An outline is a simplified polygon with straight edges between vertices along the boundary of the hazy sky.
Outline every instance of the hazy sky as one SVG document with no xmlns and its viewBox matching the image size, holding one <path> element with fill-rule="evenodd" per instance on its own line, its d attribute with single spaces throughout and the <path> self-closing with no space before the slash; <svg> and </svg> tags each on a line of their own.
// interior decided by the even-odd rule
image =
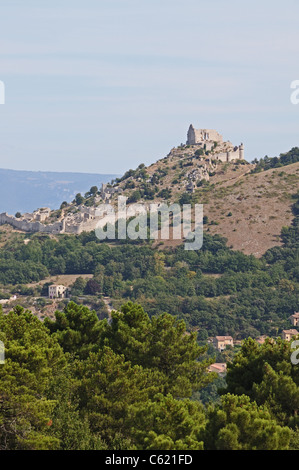
<svg viewBox="0 0 299 470">
<path fill-rule="evenodd" d="M 299 78 L 299 30 L 298 26 L 299 0 L 253 0 L 246 2 L 237 0 L 60 0 L 0 0 L 0 78 L 6 85 L 6 104 L 0 106 L 0 167 L 16 169 L 121 173 L 142 163 L 148 164 L 166 155 L 171 148 L 185 141 L 188 127 L 192 123 L 199 128 L 215 128 L 235 145 L 244 142 L 247 159 L 277 155 L 299 145 L 299 107 L 290 103 L 290 83 Z"/>
</svg>

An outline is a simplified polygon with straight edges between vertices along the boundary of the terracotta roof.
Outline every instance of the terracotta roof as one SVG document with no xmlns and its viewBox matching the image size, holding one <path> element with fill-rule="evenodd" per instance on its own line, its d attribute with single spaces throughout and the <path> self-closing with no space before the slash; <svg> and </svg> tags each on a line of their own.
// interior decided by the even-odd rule
<svg viewBox="0 0 299 470">
<path fill-rule="evenodd" d="M 219 341 L 232 340 L 234 339 L 230 336 L 216 336 L 215 338 Z"/>
<path fill-rule="evenodd" d="M 209 366 L 209 370 L 213 369 L 217 369 L 220 372 L 226 371 L 227 365 L 226 363 L 214 363 Z"/>
<path fill-rule="evenodd" d="M 266 341 L 264 340 L 268 337 L 265 335 L 263 335 L 259 337 L 255 340 L 260 344 L 262 344 Z"/>
</svg>

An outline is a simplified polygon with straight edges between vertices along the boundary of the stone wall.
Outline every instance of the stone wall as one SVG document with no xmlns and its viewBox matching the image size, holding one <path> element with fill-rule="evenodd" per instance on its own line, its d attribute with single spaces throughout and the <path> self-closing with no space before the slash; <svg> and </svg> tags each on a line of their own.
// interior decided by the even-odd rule
<svg viewBox="0 0 299 470">
<path fill-rule="evenodd" d="M 0 225 L 9 224 L 15 229 L 27 232 L 33 232 L 56 233 L 64 233 L 64 225 L 63 221 L 56 222 L 52 224 L 45 225 L 38 221 L 29 221 L 25 219 L 18 219 L 13 216 L 11 216 L 6 213 L 2 213 L 0 216 Z"/>
<path fill-rule="evenodd" d="M 96 218 L 95 219 L 83 221 L 79 223 L 69 223 L 64 220 L 56 222 L 52 224 L 44 224 L 38 221 L 29 221 L 25 219 L 18 219 L 6 213 L 2 213 L 0 216 L 0 225 L 9 224 L 14 228 L 26 232 L 38 232 L 56 234 L 66 233 L 73 234 L 79 234 L 85 231 L 90 231 L 95 230 L 97 223 L 100 220 Z"/>
<path fill-rule="evenodd" d="M 206 151 L 212 151 L 215 155 L 215 159 L 217 159 L 223 162 L 229 162 L 235 160 L 244 160 L 244 147 L 243 142 L 239 147 L 235 147 L 229 142 L 223 142 L 223 138 L 216 130 L 208 129 L 195 129 L 193 125 L 191 124 L 188 131 L 187 138 L 187 145 L 196 145 L 202 148 Z M 215 153 L 212 150 L 215 142 L 217 142 L 216 152 Z M 220 150 L 217 154 L 217 147 Z"/>
<path fill-rule="evenodd" d="M 83 232 L 83 231 L 87 231 L 87 232 L 95 230 L 97 224 L 99 220 L 100 219 L 95 218 L 95 219 L 88 221 L 82 222 L 78 224 L 66 223 L 65 226 L 65 233 L 73 234 L 77 235 Z"/>
<path fill-rule="evenodd" d="M 210 129 L 196 129 L 191 125 L 190 125 L 187 136 L 187 145 L 193 145 L 205 142 L 216 142 L 221 143 L 223 142 L 223 138 L 216 130 Z"/>
<path fill-rule="evenodd" d="M 244 147 L 242 143 L 236 150 L 230 150 L 223 152 L 217 153 L 213 156 L 214 158 L 223 162 L 230 162 L 234 160 L 244 160 Z"/>
</svg>

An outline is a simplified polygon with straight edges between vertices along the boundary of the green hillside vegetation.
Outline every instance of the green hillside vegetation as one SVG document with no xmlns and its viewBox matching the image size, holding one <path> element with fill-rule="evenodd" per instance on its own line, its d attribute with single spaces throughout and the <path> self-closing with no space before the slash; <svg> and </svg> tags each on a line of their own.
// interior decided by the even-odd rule
<svg viewBox="0 0 299 470">
<path fill-rule="evenodd" d="M 96 313 L 83 306 L 70 302 L 63 312 L 56 312 L 56 320 L 41 322 L 28 311 L 17 307 L 7 315 L 0 314 L 0 337 L 6 348 L 6 361 L 0 368 L 0 450 L 84 450 L 88 449 L 133 450 L 190 450 L 213 449 L 237 450 L 260 449 L 299 449 L 296 437 L 299 375 L 294 365 L 286 366 L 286 360 L 291 351 L 289 343 L 269 344 L 260 347 L 253 341 L 246 343 L 229 370 L 229 389 L 235 391 L 223 395 L 219 404 L 207 406 L 190 399 L 193 391 L 201 389 L 214 379 L 214 375 L 205 372 L 210 361 L 199 360 L 205 351 L 197 343 L 195 334 L 187 334 L 185 323 L 177 320 L 171 315 L 162 314 L 150 319 L 141 307 L 130 302 L 124 305 L 121 310 L 112 314 L 112 321 L 98 320 Z M 274 396 L 267 375 L 261 374 L 265 367 L 270 367 L 276 384 Z M 284 380 L 283 391 L 277 384 L 282 372 Z M 243 377 L 246 365 L 254 372 Z M 286 400 L 289 389 L 293 393 L 287 405 Z M 256 363 L 262 364 L 256 371 L 253 367 Z"/>
<path fill-rule="evenodd" d="M 294 146 L 289 152 L 281 154 L 277 157 L 270 158 L 267 156 L 258 160 L 257 159 L 253 162 L 257 164 L 256 165 L 255 169 L 251 171 L 256 172 L 265 171 L 272 168 L 278 168 L 289 165 L 295 163 L 299 161 L 299 148 Z"/>
<path fill-rule="evenodd" d="M 147 242 L 110 244 L 98 240 L 93 233 L 84 233 L 79 236 L 60 236 L 57 240 L 45 235 L 35 234 L 28 244 L 24 244 L 21 236 L 10 241 L 0 250 L 0 280 L 3 291 L 8 291 L 39 295 L 48 293 L 40 287 L 35 285 L 35 290 L 24 290 L 24 284 L 45 279 L 48 275 L 93 273 L 93 280 L 78 280 L 73 287 L 74 301 L 79 295 L 108 296 L 112 298 L 114 307 L 118 308 L 128 300 L 140 303 L 152 317 L 162 311 L 172 314 L 185 321 L 189 329 L 197 329 L 201 340 L 206 340 L 208 336 L 229 334 L 238 339 L 263 335 L 276 336 L 284 328 L 289 326 L 288 318 L 298 307 L 299 302 L 298 285 L 299 279 L 298 246 L 299 195 L 294 197 L 293 214 L 294 212 L 293 226 L 283 228 L 281 236 L 284 245 L 272 248 L 260 259 L 229 249 L 221 236 L 205 234 L 203 248 L 197 251 L 186 252 L 182 246 L 162 252 L 152 248 Z"/>
<path fill-rule="evenodd" d="M 230 249 L 225 238 L 205 231 L 203 247 L 197 251 L 185 251 L 183 245 L 161 249 L 149 241 L 99 241 L 93 231 L 79 236 L 11 233 L 2 229 L 0 236 L 0 299 L 8 299 L 12 293 L 18 295 L 17 306 L 0 311 L 0 340 L 5 344 L 5 364 L 0 364 L 0 449 L 121 450 L 200 450 L 299 449 L 298 430 L 299 368 L 291 363 L 291 343 L 279 339 L 282 330 L 291 328 L 289 316 L 299 310 L 299 192 L 292 196 L 292 224 L 281 231 L 281 245 L 267 250 L 261 258 Z M 60 275 L 75 275 L 70 299 L 63 299 L 53 316 L 52 301 L 47 299 L 48 277 Z M 210 344 L 210 338 L 217 335 L 230 335 L 241 343 L 220 353 Z M 224 378 L 208 372 L 208 366 L 214 362 L 227 362 L 227 374 Z M 44 322 L 31 313 L 27 306 L 33 304 L 41 309 Z M 139 166 L 138 178 L 146 178 L 144 166 Z M 261 346 L 256 340 L 261 335 L 269 336 Z M 108 298 L 115 310 L 109 313 L 105 302 Z"/>
<path fill-rule="evenodd" d="M 279 234 L 283 226 L 289 226 L 292 218 L 291 209 L 291 197 L 298 191 L 299 173 L 298 148 L 294 148 L 279 157 L 265 158 L 249 163 L 244 160 L 237 160 L 230 162 L 217 161 L 217 154 L 202 155 L 197 145 L 190 146 L 186 145 L 172 149 L 168 155 L 147 167 L 141 165 L 135 170 L 130 170 L 122 177 L 113 182 L 116 191 L 111 198 L 111 202 L 116 205 L 119 194 L 128 198 L 127 203 L 158 203 L 203 204 L 206 218 L 204 228 L 207 233 L 220 235 L 226 238 L 229 246 L 244 253 L 260 257 L 269 249 L 279 244 Z M 164 240 L 165 248 L 175 244 Z"/>
</svg>

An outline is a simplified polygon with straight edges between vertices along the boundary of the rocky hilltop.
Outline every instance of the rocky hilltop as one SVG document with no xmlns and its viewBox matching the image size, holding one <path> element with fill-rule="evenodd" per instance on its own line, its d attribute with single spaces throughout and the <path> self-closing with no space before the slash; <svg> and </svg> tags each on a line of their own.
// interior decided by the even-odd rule
<svg viewBox="0 0 299 470">
<path fill-rule="evenodd" d="M 232 248 L 260 257 L 267 249 L 280 244 L 280 234 L 282 227 L 290 225 L 293 215 L 291 210 L 292 196 L 298 191 L 299 162 L 282 166 L 278 161 L 277 168 L 259 170 L 257 161 L 249 164 L 244 158 L 244 145 L 234 146 L 229 142 L 224 142 L 222 136 L 215 131 L 207 130 L 196 130 L 190 125 L 186 143 L 172 149 L 168 155 L 147 167 L 141 163 L 136 170 L 129 169 L 121 178 L 116 178 L 108 184 L 102 184 L 101 189 L 88 193 L 83 197 L 79 194 L 71 204 L 62 204 L 59 210 L 53 211 L 47 208 L 40 209 L 30 214 L 19 214 L 18 218 L 5 213 L 0 215 L 0 224 L 10 224 L 16 229 L 29 232 L 42 232 L 55 234 L 66 233 L 75 234 L 94 230 L 98 222 L 97 209 L 103 203 L 117 204 L 118 195 L 126 196 L 128 205 L 141 202 L 149 208 L 151 203 L 200 203 L 204 205 L 204 229 L 212 234 L 217 233 L 225 237 Z M 160 247 L 172 246 L 182 242 L 182 240 L 164 240 Z"/>
</svg>

